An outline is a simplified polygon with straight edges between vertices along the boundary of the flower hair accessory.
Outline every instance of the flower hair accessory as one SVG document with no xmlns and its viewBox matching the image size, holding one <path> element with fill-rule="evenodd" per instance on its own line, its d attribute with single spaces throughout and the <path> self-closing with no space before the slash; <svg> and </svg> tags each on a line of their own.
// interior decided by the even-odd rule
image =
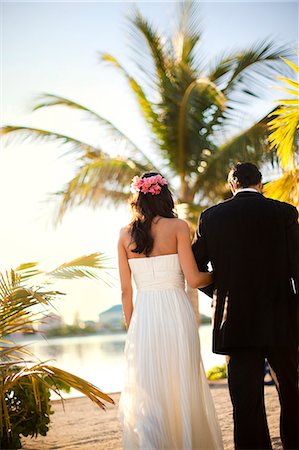
<svg viewBox="0 0 299 450">
<path fill-rule="evenodd" d="M 137 192 L 141 192 L 145 194 L 149 193 L 153 195 L 157 195 L 160 194 L 162 186 L 168 184 L 167 180 L 160 175 L 158 175 L 160 174 L 149 177 L 145 177 L 143 178 L 138 176 L 134 176 L 131 186 L 131 192 L 135 193 Z"/>
</svg>

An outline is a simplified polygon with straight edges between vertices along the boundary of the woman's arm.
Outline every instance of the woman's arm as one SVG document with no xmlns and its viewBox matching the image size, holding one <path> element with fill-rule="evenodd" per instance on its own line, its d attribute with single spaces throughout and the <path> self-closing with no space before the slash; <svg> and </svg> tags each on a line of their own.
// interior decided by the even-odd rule
<svg viewBox="0 0 299 450">
<path fill-rule="evenodd" d="M 192 249 L 196 262 L 197 266 L 199 270 L 204 272 L 208 272 L 208 264 L 210 261 L 209 250 L 208 252 L 206 233 L 206 225 L 205 212 L 203 212 L 200 217 L 198 222 L 198 226 L 192 243 Z M 211 298 L 213 298 L 214 289 L 216 288 L 214 283 L 206 287 L 199 289 Z"/>
<path fill-rule="evenodd" d="M 178 222 L 177 239 L 178 251 L 180 262 L 183 272 L 188 284 L 192 288 L 201 288 L 210 285 L 213 281 L 213 277 L 211 273 L 205 272 L 199 272 L 191 247 L 190 232 L 188 224 L 184 221 L 180 220 Z"/>
<path fill-rule="evenodd" d="M 128 261 L 126 249 L 125 249 L 123 236 L 124 234 L 124 230 L 121 230 L 119 239 L 118 244 L 118 264 L 119 272 L 121 287 L 121 296 L 124 315 L 127 330 L 129 327 L 133 310 L 132 291 L 131 270 Z"/>
</svg>

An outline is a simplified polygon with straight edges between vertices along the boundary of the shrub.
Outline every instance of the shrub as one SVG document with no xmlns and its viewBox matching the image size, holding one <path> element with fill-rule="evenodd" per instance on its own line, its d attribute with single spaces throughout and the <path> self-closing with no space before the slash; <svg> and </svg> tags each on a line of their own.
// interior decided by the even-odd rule
<svg viewBox="0 0 299 450">
<path fill-rule="evenodd" d="M 207 379 L 212 380 L 224 379 L 227 378 L 227 372 L 226 365 L 225 363 L 219 366 L 215 366 L 206 372 Z"/>
<path fill-rule="evenodd" d="M 68 372 L 43 362 L 37 362 L 33 354 L 23 345 L 19 345 L 12 340 L 15 333 L 32 333 L 37 322 L 46 321 L 48 310 L 53 300 L 62 294 L 55 290 L 45 290 L 49 285 L 49 281 L 45 277 L 72 279 L 84 276 L 94 278 L 102 267 L 103 260 L 100 254 L 94 254 L 76 259 L 59 267 L 48 273 L 44 273 L 37 269 L 37 263 L 28 263 L 0 274 L 0 434 L 1 448 L 10 449 L 16 449 L 21 448 L 21 435 L 35 437 L 39 434 L 45 436 L 49 428 L 50 417 L 53 413 L 50 402 L 50 392 L 53 391 L 61 397 L 60 390 L 71 387 L 83 393 L 100 407 L 105 409 L 105 405 L 101 400 L 114 403 L 109 396 L 87 381 Z M 30 280 L 38 279 L 38 286 Z"/>
</svg>

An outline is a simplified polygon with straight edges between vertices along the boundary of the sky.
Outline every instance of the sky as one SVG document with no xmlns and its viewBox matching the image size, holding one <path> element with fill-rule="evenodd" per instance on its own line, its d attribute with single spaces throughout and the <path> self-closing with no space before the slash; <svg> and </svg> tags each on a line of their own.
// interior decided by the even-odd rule
<svg viewBox="0 0 299 450">
<path fill-rule="evenodd" d="M 32 112 L 35 97 L 41 93 L 50 93 L 64 96 L 89 107 L 113 122 L 148 154 L 152 151 L 148 132 L 126 83 L 113 69 L 99 62 L 98 52 L 102 51 L 113 54 L 130 71 L 134 70 L 131 58 L 130 40 L 126 18 L 132 6 L 131 2 L 51 2 L 1 1 L 1 124 L 34 126 L 67 134 L 94 144 L 104 145 L 107 152 L 119 150 L 97 127 L 77 112 L 58 107 Z M 57 207 L 50 194 L 62 188 L 74 173 L 74 156 L 60 157 L 66 149 L 54 143 L 17 142 L 6 145 L 2 142 L 0 153 L 0 200 L 1 210 L 0 229 L 1 269 L 15 267 L 22 262 L 40 261 L 42 267 L 47 270 L 81 255 L 101 251 L 111 257 L 111 266 L 116 266 L 116 247 L 119 230 L 129 219 L 129 211 L 125 205 L 119 209 L 101 207 L 93 211 L 84 206 L 67 213 L 61 225 L 55 227 L 53 219 Z M 205 58 L 211 59 L 225 50 L 246 47 L 259 40 L 270 36 L 282 43 L 287 43 L 295 49 L 298 42 L 298 4 L 294 2 L 222 2 L 200 2 L 200 18 L 203 31 L 201 50 Z M 66 320 L 71 323 L 77 311 L 83 320 L 96 319 L 101 311 L 121 301 L 115 270 L 115 288 L 110 288 L 100 281 L 75 281 L 71 283 L 58 283 L 54 286 L 69 293 L 65 297 L 54 304 Z M 176 2 L 145 2 L 137 1 L 140 11 L 168 34 L 175 24 Z M 244 118 L 244 123 L 252 116 L 266 114 L 272 105 L 268 101 L 256 103 Z M 210 313 L 210 301 L 202 297 L 201 304 L 202 313 Z"/>
</svg>

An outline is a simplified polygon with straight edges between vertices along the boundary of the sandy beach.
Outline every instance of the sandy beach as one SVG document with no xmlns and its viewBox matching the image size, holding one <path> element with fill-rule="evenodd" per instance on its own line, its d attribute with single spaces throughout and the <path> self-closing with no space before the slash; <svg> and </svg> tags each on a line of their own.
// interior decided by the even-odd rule
<svg viewBox="0 0 299 450">
<path fill-rule="evenodd" d="M 23 448 L 27 450 L 53 450 L 57 449 L 74 450 L 78 449 L 87 450 L 121 450 L 121 429 L 117 419 L 117 407 L 119 398 L 119 394 L 111 394 L 116 406 L 108 405 L 106 412 L 102 411 L 88 399 L 80 397 L 66 400 L 63 408 L 60 401 L 53 402 L 53 408 L 55 413 L 52 417 L 52 423 L 49 431 L 46 437 L 40 437 L 36 439 L 26 438 L 23 439 Z M 209 383 L 216 407 L 221 427 L 225 450 L 233 450 L 233 428 L 232 411 L 227 384 L 225 380 Z M 274 450 L 280 450 L 282 447 L 279 436 L 279 418 L 280 410 L 277 392 L 274 386 L 265 386 L 266 406 L 271 437 Z"/>
</svg>

